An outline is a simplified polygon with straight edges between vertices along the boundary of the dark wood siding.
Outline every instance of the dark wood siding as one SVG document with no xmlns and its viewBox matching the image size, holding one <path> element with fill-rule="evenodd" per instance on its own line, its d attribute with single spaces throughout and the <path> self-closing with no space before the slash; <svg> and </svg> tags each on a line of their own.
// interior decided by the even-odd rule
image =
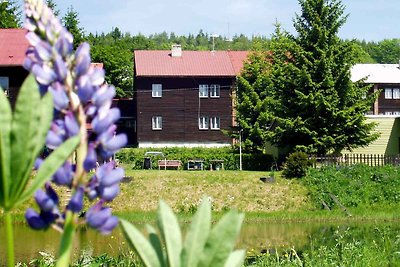
<svg viewBox="0 0 400 267">
<path fill-rule="evenodd" d="M 381 114 L 385 114 L 385 112 L 400 112 L 400 99 L 385 99 L 385 88 L 400 88 L 400 84 L 382 84 L 378 85 L 378 87 L 381 92 L 380 93 L 378 99 L 379 106 L 378 107 L 378 113 Z"/>
<path fill-rule="evenodd" d="M 28 73 L 24 68 L 20 66 L 12 67 L 6 67 L 2 66 L 1 68 L 0 66 L 0 76 L 7 77 L 9 77 L 9 98 L 12 105 L 13 106 L 14 106 L 16 99 L 17 95 L 22 84 L 26 77 L 27 77 Z"/>
<path fill-rule="evenodd" d="M 141 142 L 164 143 L 230 143 L 232 139 L 222 133 L 222 129 L 228 130 L 232 125 L 232 104 L 231 91 L 234 78 L 177 78 L 136 77 L 135 84 L 136 89 L 138 138 L 139 146 Z M 220 84 L 220 98 L 199 98 L 199 84 Z M 199 116 L 215 117 L 220 117 L 220 130 L 199 130 L 198 121 Z M 152 116 L 162 116 L 162 130 L 152 130 Z M 152 98 L 152 84 L 162 84 L 162 97 L 158 98 Z"/>
</svg>

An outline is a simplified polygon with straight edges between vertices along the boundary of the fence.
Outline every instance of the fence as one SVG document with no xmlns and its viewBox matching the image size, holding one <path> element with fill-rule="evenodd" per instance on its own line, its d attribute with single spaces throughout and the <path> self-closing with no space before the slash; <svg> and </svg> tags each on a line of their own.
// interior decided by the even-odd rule
<svg viewBox="0 0 400 267">
<path fill-rule="evenodd" d="M 314 159 L 313 160 L 314 167 L 328 166 L 347 165 L 347 166 L 357 164 L 365 164 L 371 166 L 376 166 L 393 165 L 397 166 L 400 165 L 400 155 L 395 155 L 373 154 L 345 154 L 343 155 L 334 155 L 314 156 L 310 156 L 310 159 Z"/>
</svg>

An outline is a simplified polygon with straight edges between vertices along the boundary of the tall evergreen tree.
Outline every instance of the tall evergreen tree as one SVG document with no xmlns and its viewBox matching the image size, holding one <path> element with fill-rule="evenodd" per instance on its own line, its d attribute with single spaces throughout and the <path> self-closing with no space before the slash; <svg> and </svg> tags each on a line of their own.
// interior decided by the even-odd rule
<svg viewBox="0 0 400 267">
<path fill-rule="evenodd" d="M 9 1 L 0 1 L 0 28 L 19 28 L 20 26 L 20 16 L 21 12 L 19 11 L 15 1 L 11 0 L 7 0 Z"/>
<path fill-rule="evenodd" d="M 60 15 L 60 11 L 57 7 L 56 3 L 52 0 L 46 0 L 46 5 L 52 10 L 54 15 L 57 17 Z"/>
<path fill-rule="evenodd" d="M 73 35 L 74 39 L 73 44 L 74 44 L 74 48 L 77 48 L 80 44 L 80 43 L 84 41 L 84 32 L 83 28 L 80 27 L 79 15 L 77 11 L 76 12 L 72 6 L 70 6 L 67 11 L 65 15 L 62 19 L 65 28 Z"/>
<path fill-rule="evenodd" d="M 263 77 L 261 100 L 265 111 L 255 115 L 264 119 L 266 124 L 260 128 L 263 142 L 268 141 L 281 147 L 287 147 L 291 151 L 299 149 L 309 152 L 325 154 L 366 145 L 376 139 L 377 135 L 371 133 L 375 125 L 366 122 L 365 113 L 370 110 L 376 95 L 368 94 L 369 87 L 364 86 L 360 83 L 351 83 L 350 68 L 355 62 L 357 55 L 354 45 L 350 42 L 345 42 L 339 39 L 338 32 L 341 26 L 345 23 L 347 16 L 344 16 L 344 7 L 340 0 L 298 0 L 301 7 L 301 13 L 295 17 L 294 26 L 297 32 L 296 37 L 278 29 L 270 45 L 270 70 L 258 74 Z M 250 87 L 259 86 L 261 77 L 254 82 L 249 82 Z M 241 123 L 240 117 L 246 114 L 240 114 L 237 120 Z M 239 112 L 241 103 L 239 98 Z"/>
</svg>

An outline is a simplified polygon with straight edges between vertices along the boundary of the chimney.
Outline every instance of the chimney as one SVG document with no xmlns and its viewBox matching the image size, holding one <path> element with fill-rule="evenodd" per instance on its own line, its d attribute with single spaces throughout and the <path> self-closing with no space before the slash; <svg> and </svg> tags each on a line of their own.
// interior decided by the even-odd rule
<svg viewBox="0 0 400 267">
<path fill-rule="evenodd" d="M 179 44 L 173 44 L 172 46 L 171 53 L 172 57 L 180 57 L 182 56 L 182 52 L 181 45 Z"/>
</svg>

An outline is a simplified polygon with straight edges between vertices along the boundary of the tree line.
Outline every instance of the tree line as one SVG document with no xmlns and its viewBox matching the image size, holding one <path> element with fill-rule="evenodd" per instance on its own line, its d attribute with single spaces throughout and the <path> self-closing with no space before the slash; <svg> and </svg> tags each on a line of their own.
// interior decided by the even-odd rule
<svg viewBox="0 0 400 267">
<path fill-rule="evenodd" d="M 46 3 L 62 21 L 64 26 L 73 34 L 75 47 L 83 41 L 88 41 L 91 45 L 91 52 L 92 60 L 96 62 L 102 62 L 106 71 L 106 81 L 116 86 L 118 97 L 129 97 L 133 95 L 133 51 L 138 49 L 153 50 L 155 49 L 164 50 L 170 49 L 172 44 L 176 43 L 181 44 L 184 50 L 211 50 L 213 47 L 213 41 L 211 35 L 201 30 L 197 34 L 179 35 L 172 33 L 163 32 L 150 35 L 124 33 L 117 27 L 113 28 L 109 33 L 86 33 L 85 29 L 80 25 L 79 14 L 71 5 L 62 17 L 54 0 L 47 0 Z M 351 40 L 346 42 L 351 42 L 358 48 L 358 54 L 357 63 L 398 63 L 400 58 L 400 39 L 388 39 L 380 41 Z M 249 37 L 243 34 L 237 34 L 231 37 L 227 36 L 219 36 L 214 38 L 214 50 L 255 50 L 260 47 L 269 49 L 273 37 L 259 36 L 255 36 Z M 14 0 L 0 2 L 0 28 L 16 28 L 22 26 L 21 11 Z"/>
</svg>

